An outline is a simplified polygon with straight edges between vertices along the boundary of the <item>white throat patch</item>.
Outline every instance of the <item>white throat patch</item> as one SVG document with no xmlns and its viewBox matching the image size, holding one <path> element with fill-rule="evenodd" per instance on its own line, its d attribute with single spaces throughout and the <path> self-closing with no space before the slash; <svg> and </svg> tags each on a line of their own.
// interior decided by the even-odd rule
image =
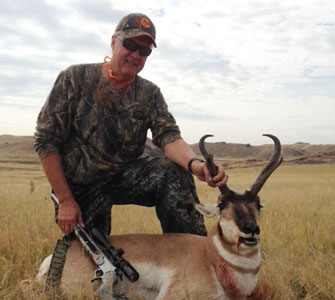
<svg viewBox="0 0 335 300">
<path fill-rule="evenodd" d="M 257 252 L 256 256 L 252 257 L 246 257 L 239 255 L 231 253 L 224 249 L 218 236 L 214 234 L 213 239 L 213 241 L 216 248 L 222 258 L 226 261 L 232 265 L 245 269 L 255 269 L 259 267 L 260 265 L 261 260 L 260 251 Z"/>
</svg>

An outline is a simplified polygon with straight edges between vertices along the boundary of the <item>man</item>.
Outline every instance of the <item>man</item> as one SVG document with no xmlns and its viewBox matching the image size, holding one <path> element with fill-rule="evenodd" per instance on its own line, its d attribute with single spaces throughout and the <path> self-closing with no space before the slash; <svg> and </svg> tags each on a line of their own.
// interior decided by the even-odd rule
<svg viewBox="0 0 335 300">
<path fill-rule="evenodd" d="M 202 218 L 194 208 L 194 203 L 198 201 L 192 176 L 188 169 L 201 180 L 206 181 L 211 186 L 223 186 L 228 178 L 220 165 L 217 177 L 211 178 L 205 164 L 196 158 L 190 146 L 182 139 L 174 118 L 169 112 L 164 99 L 158 87 L 137 75 L 142 70 L 153 47 L 156 47 L 154 25 L 148 17 L 142 14 L 130 14 L 121 19 L 112 37 L 112 57 L 109 62 L 94 64 L 74 65 L 60 73 L 39 115 L 35 135 L 35 149 L 40 157 L 43 168 L 54 192 L 59 200 L 59 206 L 56 205 L 56 221 L 64 234 L 69 234 L 73 229 L 76 222 L 89 228 L 99 226 L 106 234 L 110 234 L 111 208 L 113 204 L 135 204 L 155 207 L 163 232 L 185 232 L 205 235 L 206 231 Z M 140 157 L 144 150 L 148 128 L 152 131 L 153 143 L 162 149 L 166 157 Z"/>
</svg>

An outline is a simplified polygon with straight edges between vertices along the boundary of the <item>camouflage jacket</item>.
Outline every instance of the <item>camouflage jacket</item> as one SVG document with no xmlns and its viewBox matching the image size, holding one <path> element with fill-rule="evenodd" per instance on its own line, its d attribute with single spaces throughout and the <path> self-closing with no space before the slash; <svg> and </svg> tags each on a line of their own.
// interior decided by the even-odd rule
<svg viewBox="0 0 335 300">
<path fill-rule="evenodd" d="M 143 153 L 148 129 L 152 131 L 153 144 L 161 148 L 173 141 L 180 138 L 180 132 L 173 116 L 169 113 L 167 105 L 158 87 L 149 81 L 137 76 L 135 81 L 124 91 L 120 92 L 112 88 L 102 74 L 102 63 L 98 64 L 86 64 L 72 66 L 60 73 L 38 117 L 35 135 L 35 149 L 41 159 L 54 154 L 60 154 L 65 175 L 69 183 L 78 184 L 91 184 L 98 181 L 107 176 L 113 176 L 125 170 L 129 164 Z"/>
</svg>

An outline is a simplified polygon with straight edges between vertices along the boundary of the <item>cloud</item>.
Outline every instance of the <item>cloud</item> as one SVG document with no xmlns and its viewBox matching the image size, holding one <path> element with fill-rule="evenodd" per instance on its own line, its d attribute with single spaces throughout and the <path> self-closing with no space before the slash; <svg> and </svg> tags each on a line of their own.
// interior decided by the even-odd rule
<svg viewBox="0 0 335 300">
<path fill-rule="evenodd" d="M 334 31 L 335 26 L 333 3 L 329 0 L 294 2 L 289 0 L 277 1 L 272 0 L 228 1 L 214 0 L 209 3 L 194 0 L 174 1 L 68 0 L 13 0 L 2 3 L 0 15 L 0 82 L 0 100 L 1 110 L 12 114 L 11 118 L 1 115 L 6 121 L 7 126 L 0 126 L 0 133 L 22 134 L 32 134 L 34 125 L 28 124 L 37 114 L 60 71 L 72 64 L 103 61 L 103 57 L 110 54 L 110 38 L 120 18 L 130 12 L 143 12 L 149 15 L 156 27 L 158 47 L 148 59 L 146 66 L 140 75 L 156 83 L 161 89 L 172 111 L 183 130 L 183 135 L 188 141 L 196 142 L 203 130 L 214 133 L 218 140 L 254 143 L 264 143 L 261 134 L 265 131 L 274 133 L 291 142 L 296 140 L 319 143 L 334 143 L 335 89 L 333 82 L 335 72 L 334 49 L 335 42 Z M 19 112 L 15 118 L 15 108 Z M 23 111 L 28 117 L 22 117 Z"/>
</svg>

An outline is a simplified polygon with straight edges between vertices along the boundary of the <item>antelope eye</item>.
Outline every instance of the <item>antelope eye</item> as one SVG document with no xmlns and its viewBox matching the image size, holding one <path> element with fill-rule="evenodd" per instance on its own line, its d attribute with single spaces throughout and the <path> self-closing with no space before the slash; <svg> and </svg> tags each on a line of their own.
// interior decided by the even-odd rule
<svg viewBox="0 0 335 300">
<path fill-rule="evenodd" d="M 226 203 L 224 202 L 220 202 L 217 206 L 220 210 L 221 211 L 225 209 L 226 207 Z"/>
</svg>

